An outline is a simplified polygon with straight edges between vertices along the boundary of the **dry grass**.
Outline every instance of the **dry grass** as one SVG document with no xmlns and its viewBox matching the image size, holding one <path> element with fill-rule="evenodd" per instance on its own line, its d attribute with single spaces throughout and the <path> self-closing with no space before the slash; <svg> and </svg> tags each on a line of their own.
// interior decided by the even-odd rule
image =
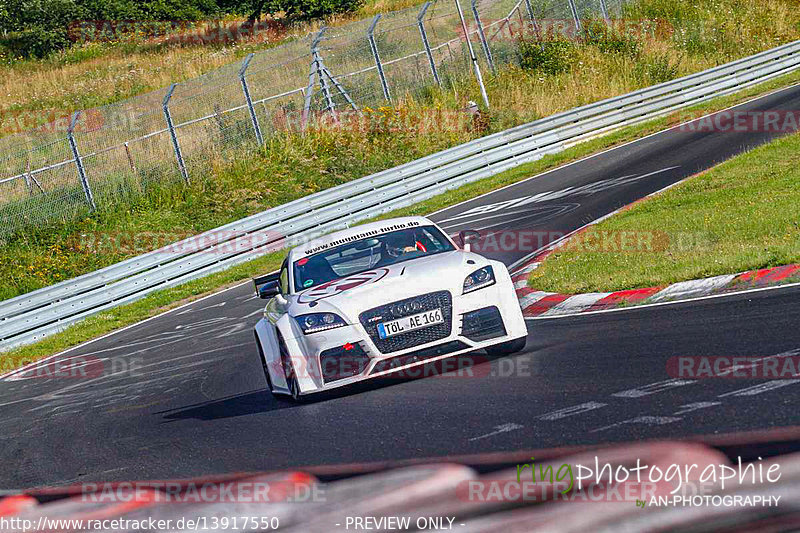
<svg viewBox="0 0 800 533">
<path fill-rule="evenodd" d="M 735 157 L 692 179 L 599 223 L 592 231 L 597 235 L 643 235 L 653 239 L 645 246 L 608 250 L 586 249 L 579 240 L 550 256 L 530 275 L 529 284 L 539 290 L 565 293 L 600 292 L 669 285 L 676 282 L 797 263 L 800 259 L 800 136 L 793 134 Z"/>
<path fill-rule="evenodd" d="M 436 119 L 438 111 L 461 117 L 467 100 L 480 100 L 478 89 L 467 70 L 448 88 L 419 91 L 414 98 L 396 95 L 395 106 L 379 112 L 390 117 L 405 114 L 408 119 L 362 130 L 344 128 L 304 135 L 277 134 L 255 153 L 241 151 L 254 135 L 244 110 L 224 128 L 212 119 L 178 130 L 192 182 L 185 187 L 178 177 L 166 134 L 129 146 L 140 176 L 131 176 L 124 150 L 116 149 L 99 158 L 86 155 L 127 139 L 89 134 L 78 139 L 101 211 L 83 220 L 56 221 L 12 235 L 0 247 L 0 300 L 124 259 L 126 253 L 88 254 L 62 248 L 85 232 L 168 231 L 194 234 L 308 194 L 411 160 L 485 134 L 722 63 L 800 37 L 800 10 L 791 10 L 794 0 L 767 0 L 756 5 L 738 0 L 702 0 L 689 6 L 683 0 L 639 0 L 628 17 L 671 20 L 675 34 L 640 40 L 631 51 L 604 51 L 598 44 L 573 43 L 571 68 L 559 74 L 545 74 L 509 65 L 500 66 L 497 76 L 486 75 L 492 110 L 477 121 L 453 127 L 453 122 Z M 62 96 L 50 106 L 67 106 L 71 101 L 118 99 L 115 91 L 133 93 L 146 84 L 161 86 L 231 61 L 247 49 L 245 44 L 216 50 L 206 47 L 166 48 L 122 54 L 122 48 L 77 63 L 27 62 L 12 68 L 17 83 L 3 90 L 17 91 L 16 106 L 41 106 L 48 93 L 37 85 L 44 80 Z M 177 121 L 204 115 L 212 102 L 228 102 L 241 97 L 235 83 L 231 86 L 236 95 L 211 91 L 172 108 Z M 115 188 L 131 179 L 146 181 L 146 191 L 117 199 Z M 73 70 L 85 78 L 83 85 L 73 85 L 60 76 Z M 65 153 L 43 154 L 54 160 L 69 158 Z M 28 213 L 45 210 L 19 202 Z M 152 117 L 156 128 L 164 127 L 158 112 Z M 262 88 L 277 77 L 271 74 L 258 85 Z M 52 246 L 73 257 L 62 260 Z M 14 199 L 6 188 L 0 201 Z M 27 223 L 27 219 L 15 215 L 7 218 Z M 125 67 L 128 76 L 114 80 Z M 33 81 L 23 82 L 25 68 Z M 74 181 L 73 168 L 63 172 Z M 20 184 L 18 195 L 29 194 Z"/>
<path fill-rule="evenodd" d="M 0 80 L 0 94 L 4 95 L 1 105 L 3 111 L 14 109 L 37 110 L 56 110 L 67 112 L 77 109 L 90 108 L 198 76 L 208 71 L 232 62 L 236 57 L 236 47 L 215 49 L 207 47 L 171 48 L 127 53 L 124 46 L 109 48 L 100 56 L 78 62 L 45 68 L 31 61 L 4 68 Z M 86 45 L 87 52 L 101 45 Z"/>
<path fill-rule="evenodd" d="M 124 42 L 111 44 L 87 44 L 43 61 L 22 61 L 0 64 L 0 113 L 12 110 L 43 110 L 66 114 L 74 110 L 92 108 L 189 79 L 231 63 L 251 52 L 274 46 L 276 42 L 260 42 L 256 39 L 243 41 L 230 46 L 168 46 L 157 43 Z M 641 0 L 625 15 L 629 19 L 678 19 L 672 39 L 645 40 L 642 51 L 645 57 L 659 58 L 676 67 L 678 75 L 688 74 L 798 38 L 800 34 L 800 4 L 795 0 L 762 0 L 755 2 L 740 0 L 714 0 L 694 3 L 689 7 L 680 0 Z M 495 98 L 509 103 L 509 112 L 522 112 L 522 116 L 544 116 L 565 107 L 564 95 L 570 97 L 569 104 L 590 102 L 649 84 L 650 79 L 636 77 L 636 60 L 629 57 L 616 58 L 616 63 L 591 51 L 580 52 L 579 67 L 561 77 L 519 80 L 520 74 L 511 69 L 490 82 Z M 362 19 L 380 12 L 405 8 L 420 3 L 416 0 L 372 0 L 356 13 L 331 19 L 328 23 L 336 25 Z M 319 27 L 319 22 L 293 27 L 285 35 L 290 38 L 303 35 Z M 0 138 L 11 132 L 6 128 L 0 128 Z"/>
<path fill-rule="evenodd" d="M 229 285 L 237 280 L 241 280 L 276 269 L 284 254 L 277 253 L 246 263 L 225 271 L 169 289 L 155 293 L 140 301 L 112 309 L 74 325 L 66 331 L 49 337 L 38 343 L 17 349 L 0 357 L 0 367 L 5 371 L 63 350 L 121 327 L 129 325 L 201 296 Z M 468 199 L 594 153 L 662 129 L 675 123 L 676 117 L 666 117 L 624 129 L 615 133 L 580 144 L 558 154 L 549 155 L 538 161 L 526 164 L 487 179 L 466 185 L 410 207 L 392 212 L 378 218 L 383 219 L 398 216 L 423 215 Z M 800 74 L 794 73 L 730 96 L 713 100 L 693 109 L 694 114 L 702 114 L 727 107 L 755 96 L 797 82 Z"/>
<path fill-rule="evenodd" d="M 795 40 L 800 39 L 800 4 L 795 0 L 766 0 L 755 2 L 739 0 L 715 0 L 696 2 L 689 8 L 683 0 L 638 0 L 627 14 L 627 20 L 677 20 L 669 25 L 675 29 L 669 37 L 640 39 L 641 48 L 639 54 L 598 54 L 596 49 L 589 46 L 576 48 L 575 67 L 560 75 L 529 75 L 518 69 L 507 69 L 489 81 L 490 101 L 502 102 L 501 114 L 530 120 L 700 71 Z"/>
<path fill-rule="evenodd" d="M 207 46 L 169 45 L 156 41 L 127 41 L 111 43 L 91 43 L 63 52 L 45 60 L 7 61 L 0 55 L 0 113 L 11 111 L 54 111 L 60 116 L 75 110 L 92 108 L 193 78 L 236 61 L 249 53 L 275 46 L 281 40 L 272 35 L 269 41 L 257 36 L 228 46 L 216 45 Z M 362 19 L 384 11 L 402 9 L 419 3 L 419 0 L 379 0 L 368 3 L 356 13 L 332 17 L 326 23 L 334 26 Z M 322 22 L 315 21 L 288 28 L 282 38 L 289 39 L 300 37 L 319 28 Z M 6 127 L 0 130 L 0 137 L 13 133 Z M 225 23 L 236 23 L 236 19 L 228 19 Z"/>
</svg>

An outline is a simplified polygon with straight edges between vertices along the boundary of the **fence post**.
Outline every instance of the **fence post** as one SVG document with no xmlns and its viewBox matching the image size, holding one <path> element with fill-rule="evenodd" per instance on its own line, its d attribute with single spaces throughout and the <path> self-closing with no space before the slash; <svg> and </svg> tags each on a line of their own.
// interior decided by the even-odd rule
<svg viewBox="0 0 800 533">
<path fill-rule="evenodd" d="M 320 54 L 317 54 L 317 60 L 319 68 L 319 74 L 321 79 L 326 78 L 336 88 L 339 93 L 346 101 L 350 105 L 352 109 L 360 113 L 358 107 L 341 84 L 339 83 L 326 67 Z"/>
<path fill-rule="evenodd" d="M 338 121 L 335 109 L 336 105 L 332 97 L 330 88 L 326 79 L 325 79 L 322 59 L 319 52 L 319 43 L 321 42 L 323 31 L 327 28 L 323 28 L 317 35 L 312 44 L 312 52 L 313 60 L 312 65 L 315 70 L 315 74 L 319 80 L 320 85 L 326 102 L 326 110 L 331 113 L 335 121 Z"/>
<path fill-rule="evenodd" d="M 473 66 L 477 81 L 479 85 L 484 103 L 487 109 L 490 107 L 488 98 L 481 73 L 476 56 L 469 37 L 469 34 L 461 6 L 460 5 L 459 0 L 454 0 L 460 20 L 465 39 L 468 47 L 468 49 Z"/>
<path fill-rule="evenodd" d="M 531 0 L 525 0 L 526 9 L 527 11 L 535 33 L 539 37 L 540 35 L 540 29 L 534 11 L 532 7 Z"/>
<path fill-rule="evenodd" d="M 33 188 L 31 180 L 30 171 L 30 159 L 26 163 L 26 170 L 24 174 L 24 178 L 29 195 L 29 196 L 33 196 Z"/>
<path fill-rule="evenodd" d="M 263 145 L 264 141 L 263 140 L 262 134 L 256 113 L 254 108 L 246 79 L 246 71 L 250 63 L 254 56 L 254 53 L 250 53 L 245 59 L 239 72 L 239 76 L 253 126 L 256 138 L 259 145 Z"/>
<path fill-rule="evenodd" d="M 477 7 L 476 0 L 471 0 L 471 7 L 477 25 L 479 37 L 488 63 L 493 73 L 496 72 L 491 51 L 488 44 Z"/>
<path fill-rule="evenodd" d="M 309 82 L 307 88 L 304 93 L 304 108 L 302 118 L 301 130 L 305 131 L 310 114 L 314 88 L 316 82 L 317 70 L 317 55 L 316 50 L 323 33 L 327 29 L 323 26 L 317 34 L 313 37 L 311 45 L 311 58 L 309 76 Z"/>
<path fill-rule="evenodd" d="M 600 3 L 602 14 L 607 24 L 610 24 L 611 21 L 609 12 L 607 6 L 606 0 L 600 0 Z"/>
<path fill-rule="evenodd" d="M 430 0 L 423 5 L 417 17 L 417 21 L 421 36 L 429 62 L 432 73 L 437 85 L 441 85 L 441 82 L 437 72 L 435 62 L 431 51 L 424 24 L 424 18 L 427 11 L 431 4 Z"/>
<path fill-rule="evenodd" d="M 96 206 L 92 191 L 87 178 L 81 157 L 78 150 L 73 134 L 75 126 L 80 115 L 80 111 L 76 111 L 72 116 L 67 131 L 68 142 L 71 148 L 78 172 L 79 180 L 84 191 L 87 202 L 89 204 L 91 211 L 96 211 Z"/>
<path fill-rule="evenodd" d="M 128 162 L 131 169 L 134 174 L 136 173 L 136 169 L 129 146 L 129 141 L 128 143 L 127 141 L 123 143 Z"/>
<path fill-rule="evenodd" d="M 568 0 L 575 24 L 576 32 L 581 33 L 582 31 L 582 27 L 579 14 L 574 0 Z"/>
<path fill-rule="evenodd" d="M 169 102 L 174 91 L 178 83 L 173 83 L 169 88 L 163 100 L 162 106 L 167 125 L 171 138 L 175 155 L 182 177 L 188 184 L 189 178 L 187 170 L 185 166 L 183 157 L 169 108 Z"/>
<path fill-rule="evenodd" d="M 376 65 L 382 86 L 384 96 L 387 102 L 391 103 L 391 98 L 388 86 L 376 43 L 374 37 L 374 30 L 381 17 L 381 14 L 377 14 L 374 18 L 368 30 L 368 39 Z"/>
</svg>

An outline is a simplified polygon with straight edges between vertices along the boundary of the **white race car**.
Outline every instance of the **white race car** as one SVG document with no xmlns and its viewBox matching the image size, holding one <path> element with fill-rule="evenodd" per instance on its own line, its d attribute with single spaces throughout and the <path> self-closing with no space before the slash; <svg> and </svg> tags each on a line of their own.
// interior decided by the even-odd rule
<svg viewBox="0 0 800 533">
<path fill-rule="evenodd" d="M 273 394 L 299 397 L 481 349 L 493 355 L 514 353 L 525 348 L 527 330 L 510 276 L 505 265 L 468 251 L 478 232 L 466 231 L 459 234 L 463 250 L 432 222 L 424 217 L 406 217 L 372 223 L 333 233 L 292 249 L 278 272 L 254 280 L 258 296 L 270 300 L 254 331 L 268 387 Z"/>
</svg>

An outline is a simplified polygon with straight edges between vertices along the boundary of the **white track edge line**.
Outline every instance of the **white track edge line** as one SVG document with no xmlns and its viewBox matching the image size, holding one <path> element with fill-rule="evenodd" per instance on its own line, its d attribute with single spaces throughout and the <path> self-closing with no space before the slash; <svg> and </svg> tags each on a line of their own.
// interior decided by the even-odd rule
<svg viewBox="0 0 800 533">
<path fill-rule="evenodd" d="M 532 317 L 525 317 L 525 320 L 542 320 L 563 318 L 616 312 L 637 310 L 645 308 L 678 304 L 700 301 L 710 299 L 735 296 L 740 296 L 744 294 L 759 292 L 770 290 L 796 287 L 800 286 L 800 282 L 792 282 L 794 283 L 784 284 L 766 287 L 747 289 L 720 294 L 713 294 L 672 301 L 651 303 L 618 308 L 559 315 Z"/>
<path fill-rule="evenodd" d="M 248 280 L 226 288 L 222 289 L 163 312 L 148 318 L 112 331 L 95 338 L 88 340 L 57 353 L 44 358 L 35 360 L 20 368 L 14 369 L 0 375 L 0 380 L 17 373 L 23 371 L 32 366 L 40 364 L 67 353 L 95 342 L 125 331 L 148 322 L 162 317 L 175 311 L 180 310 L 212 297 L 253 282 Z M 71 324 L 67 329 L 72 326 Z"/>
<path fill-rule="evenodd" d="M 716 114 L 721 112 L 745 105 L 754 101 L 771 96 L 780 92 L 800 86 L 799 82 L 752 98 L 743 102 L 718 110 L 674 126 L 622 144 L 601 151 L 530 177 L 458 203 L 445 207 L 427 215 L 432 216 L 446 210 L 503 190 L 508 188 L 548 174 L 626 146 L 643 141 L 649 138 L 672 130 L 684 125 Z M 24 366 L 10 371 L 0 375 L 0 380 L 12 374 L 23 370 L 30 366 L 44 362 L 79 348 L 122 332 L 165 315 L 216 295 L 249 283 L 251 281 L 247 281 L 218 291 L 162 313 L 84 342 L 57 353 L 35 361 Z M 509 271 L 516 267 L 519 263 L 532 257 L 544 249 L 540 249 L 509 266 Z M 603 217 L 585 225 L 576 231 L 600 221 Z M 680 302 L 665 302 L 660 304 L 647 304 L 638 307 L 644 307 L 648 305 L 660 305 Z M 561 315 L 547 318 L 558 318 L 562 316 L 575 316 L 573 315 Z M 612 130 L 601 136 L 609 135 L 615 130 Z M 590 314 L 604 311 L 581 313 Z M 615 214 L 619 209 L 607 215 Z M 536 318 L 526 318 L 526 320 L 533 320 Z M 670 185 L 673 186 L 685 180 Z M 652 120 L 660 118 L 656 116 Z"/>
<path fill-rule="evenodd" d="M 602 155 L 608 152 L 628 146 L 648 139 L 654 136 L 667 132 L 725 111 L 746 105 L 760 99 L 800 86 L 799 82 L 757 96 L 726 108 L 720 109 L 678 124 L 676 125 L 621 144 L 564 164 L 554 168 L 482 194 L 477 196 L 440 209 L 429 214 L 426 216 L 432 216 L 449 209 L 457 207 L 464 204 L 491 194 L 493 194 L 528 181 L 534 179 L 539 178 L 551 173 Z M 611 130 L 594 138 L 601 138 L 620 130 Z M 655 120 L 667 115 L 658 115 L 649 120 Z M 569 147 L 576 146 L 591 139 L 587 139 Z M 766 80 L 762 83 L 766 83 L 772 80 Z"/>
</svg>

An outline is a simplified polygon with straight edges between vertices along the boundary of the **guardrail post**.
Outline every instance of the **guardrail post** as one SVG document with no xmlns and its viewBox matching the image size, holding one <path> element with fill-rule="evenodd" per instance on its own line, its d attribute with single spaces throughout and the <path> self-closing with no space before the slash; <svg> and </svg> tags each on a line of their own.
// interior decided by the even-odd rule
<svg viewBox="0 0 800 533">
<path fill-rule="evenodd" d="M 387 102 L 391 103 L 391 98 L 388 86 L 376 43 L 374 37 L 374 30 L 381 17 L 381 14 L 377 14 L 368 29 L 368 39 L 376 65 L 380 79 L 384 96 Z"/>
<path fill-rule="evenodd" d="M 496 72 L 491 51 L 488 44 L 477 7 L 476 0 L 471 0 L 471 8 L 477 25 L 479 38 L 481 42 L 488 63 L 493 73 Z"/>
<path fill-rule="evenodd" d="M 601 11 L 604 18 L 604 19 L 608 25 L 611 21 L 609 12 L 607 6 L 606 0 L 600 0 Z"/>
<path fill-rule="evenodd" d="M 183 157 L 169 108 L 169 102 L 178 83 L 173 83 L 169 88 L 163 100 L 162 106 L 167 125 L 171 138 L 177 163 L 181 174 L 184 180 L 188 183 L 189 179 L 188 173 L 184 163 Z"/>
<path fill-rule="evenodd" d="M 441 82 L 437 72 L 435 62 L 431 51 L 424 24 L 424 18 L 427 11 L 431 4 L 430 0 L 423 5 L 417 17 L 417 21 L 419 29 L 429 62 L 432 73 L 437 85 L 441 85 Z"/>
<path fill-rule="evenodd" d="M 263 145 L 264 142 L 257 115 L 254 108 L 246 79 L 246 71 L 250 63 L 254 56 L 254 53 L 250 53 L 245 59 L 239 72 L 239 76 L 253 126 L 256 138 L 259 145 Z"/>
<path fill-rule="evenodd" d="M 68 141 L 74 157 L 78 173 L 79 180 L 83 189 L 88 204 L 89 204 L 91 211 L 96 211 L 97 208 L 95 202 L 85 171 L 81 157 L 79 153 L 75 139 L 73 134 L 75 126 L 80 115 L 80 111 L 76 111 L 72 116 L 67 131 Z"/>
<path fill-rule="evenodd" d="M 470 56 L 477 81 L 479 85 L 484 103 L 487 109 L 490 107 L 488 98 L 480 69 L 470 38 L 463 12 L 459 2 L 459 0 L 454 0 L 460 20 Z"/>
<path fill-rule="evenodd" d="M 568 0 L 569 5 L 572 13 L 575 24 L 576 32 L 581 33 L 582 31 L 582 27 L 579 14 L 574 0 Z"/>
</svg>

